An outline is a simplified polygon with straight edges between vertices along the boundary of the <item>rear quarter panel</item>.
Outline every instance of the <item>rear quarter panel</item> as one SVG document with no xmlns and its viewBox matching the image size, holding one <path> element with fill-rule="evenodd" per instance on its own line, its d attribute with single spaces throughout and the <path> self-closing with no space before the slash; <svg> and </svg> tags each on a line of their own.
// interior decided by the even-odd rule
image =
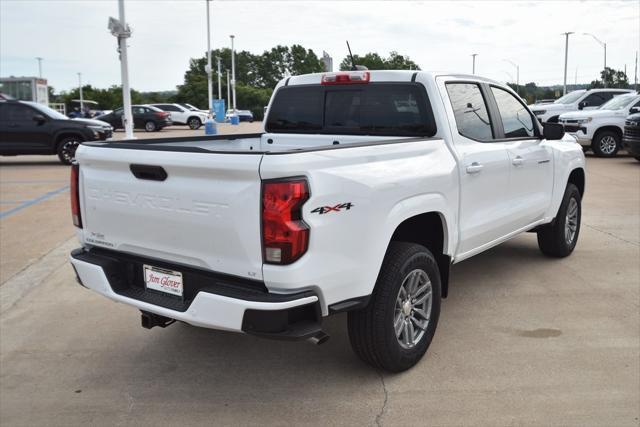
<svg viewBox="0 0 640 427">
<path fill-rule="evenodd" d="M 458 184 L 455 162 L 443 139 L 428 139 L 416 141 L 278 155 L 272 154 L 263 156 L 260 172 L 262 179 L 304 176 L 308 178 L 311 194 L 303 209 L 303 219 L 311 227 L 309 249 L 303 257 L 290 266 L 263 265 L 263 278 L 270 291 L 286 292 L 292 289 L 306 288 L 315 290 L 319 294 L 325 315 L 328 305 L 348 299 L 371 294 L 388 244 L 397 226 L 406 219 L 425 212 L 438 211 L 449 225 L 457 222 Z M 351 202 L 352 208 L 323 213 L 311 212 L 316 208 L 341 204 Z M 446 247 L 450 249 L 457 236 L 456 227 L 450 227 L 452 231 L 444 233 L 447 237 Z"/>
</svg>

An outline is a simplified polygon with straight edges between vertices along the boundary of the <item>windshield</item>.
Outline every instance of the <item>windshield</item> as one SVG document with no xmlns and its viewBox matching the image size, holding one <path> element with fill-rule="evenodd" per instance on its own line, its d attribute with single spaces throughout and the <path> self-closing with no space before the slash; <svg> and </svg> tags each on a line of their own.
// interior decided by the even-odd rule
<svg viewBox="0 0 640 427">
<path fill-rule="evenodd" d="M 579 99 L 585 92 L 584 90 L 580 90 L 578 91 L 574 91 L 569 93 L 554 101 L 554 103 L 561 104 L 569 104 L 573 103 Z"/>
<path fill-rule="evenodd" d="M 199 109 L 190 104 L 181 104 L 186 107 L 192 111 L 198 111 Z"/>
<path fill-rule="evenodd" d="M 66 120 L 70 118 L 49 107 L 39 103 L 33 102 L 25 101 L 25 103 L 31 106 L 39 111 L 44 114 L 53 119 L 60 120 Z"/>
<path fill-rule="evenodd" d="M 619 95 L 621 96 L 616 96 L 601 106 L 600 109 L 605 110 L 621 110 L 623 109 L 636 98 L 636 95 Z"/>
</svg>

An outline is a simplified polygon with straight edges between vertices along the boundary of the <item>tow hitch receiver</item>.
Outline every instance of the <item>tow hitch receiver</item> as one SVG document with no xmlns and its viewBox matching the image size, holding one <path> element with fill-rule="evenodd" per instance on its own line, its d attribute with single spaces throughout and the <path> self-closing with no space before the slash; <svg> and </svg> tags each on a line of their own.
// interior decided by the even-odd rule
<svg viewBox="0 0 640 427">
<path fill-rule="evenodd" d="M 141 326 L 147 329 L 150 329 L 156 326 L 160 326 L 160 327 L 164 328 L 170 325 L 176 321 L 173 319 L 145 311 L 141 311 Z"/>
</svg>

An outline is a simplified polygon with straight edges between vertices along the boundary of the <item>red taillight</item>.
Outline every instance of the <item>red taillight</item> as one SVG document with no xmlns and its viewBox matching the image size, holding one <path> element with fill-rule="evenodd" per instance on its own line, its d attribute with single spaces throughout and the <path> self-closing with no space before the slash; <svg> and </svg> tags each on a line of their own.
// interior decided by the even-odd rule
<svg viewBox="0 0 640 427">
<path fill-rule="evenodd" d="M 71 210 L 73 223 L 77 228 L 82 228 L 82 223 L 80 210 L 79 187 L 79 165 L 75 164 L 71 166 L 70 183 L 70 188 Z"/>
<path fill-rule="evenodd" d="M 262 223 L 263 257 L 265 263 L 276 264 L 289 264 L 300 258 L 307 250 L 309 238 L 309 228 L 302 218 L 302 206 L 309 198 L 308 185 L 306 179 L 289 179 L 291 180 L 268 181 L 263 183 L 262 192 Z"/>
<path fill-rule="evenodd" d="M 165 118 L 170 115 L 168 114 L 170 113 L 165 112 L 154 112 L 154 115 L 157 117 L 161 118 Z"/>
<path fill-rule="evenodd" d="M 352 71 L 354 72 L 349 72 L 329 73 L 322 76 L 321 84 L 326 85 L 351 84 L 361 84 L 368 83 L 370 79 L 370 73 L 367 71 Z"/>
</svg>

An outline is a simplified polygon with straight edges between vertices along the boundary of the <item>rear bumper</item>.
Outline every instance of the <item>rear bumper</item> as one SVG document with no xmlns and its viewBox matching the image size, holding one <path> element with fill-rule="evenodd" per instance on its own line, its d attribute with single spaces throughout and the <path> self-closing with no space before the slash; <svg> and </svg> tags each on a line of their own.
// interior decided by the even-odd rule
<svg viewBox="0 0 640 427">
<path fill-rule="evenodd" d="M 304 339 L 312 337 L 321 331 L 321 313 L 318 297 L 308 290 L 292 294 L 273 294 L 259 288 L 259 282 L 191 269 L 187 267 L 173 266 L 173 269 L 184 271 L 184 300 L 143 288 L 140 266 L 144 263 L 165 267 L 167 263 L 105 250 L 88 250 L 80 248 L 72 251 L 70 259 L 80 284 L 113 300 L 133 306 L 140 310 L 201 327 L 247 333 L 273 338 L 288 339 Z"/>
</svg>

